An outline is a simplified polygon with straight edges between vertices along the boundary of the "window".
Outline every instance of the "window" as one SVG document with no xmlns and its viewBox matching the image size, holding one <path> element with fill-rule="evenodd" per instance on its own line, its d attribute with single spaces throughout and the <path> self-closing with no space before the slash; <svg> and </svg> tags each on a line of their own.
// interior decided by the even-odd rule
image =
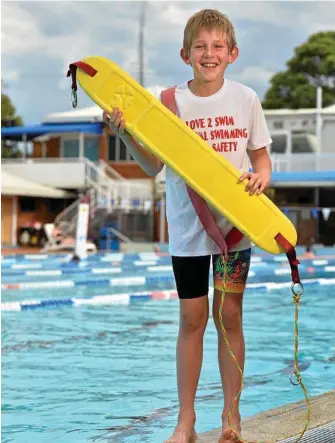
<svg viewBox="0 0 335 443">
<path fill-rule="evenodd" d="M 285 135 L 274 135 L 276 136 L 272 136 L 273 142 L 271 146 L 271 153 L 281 154 L 285 153 L 286 150 L 287 140 Z"/>
<path fill-rule="evenodd" d="M 283 125 L 284 126 L 282 121 L 274 121 L 273 126 L 276 129 L 283 129 Z"/>
<path fill-rule="evenodd" d="M 62 154 L 63 158 L 78 158 L 79 156 L 79 140 L 75 139 L 64 139 L 63 142 L 63 152 Z"/>
<path fill-rule="evenodd" d="M 292 139 L 292 152 L 297 153 L 308 153 L 315 152 L 317 148 L 315 147 L 316 141 L 314 135 L 315 134 L 301 133 L 294 133 Z"/>
<path fill-rule="evenodd" d="M 21 212 L 36 212 L 36 200 L 35 198 L 27 197 L 20 197 L 19 202 L 20 213 Z"/>
<path fill-rule="evenodd" d="M 116 137 L 114 136 L 109 136 L 109 143 L 108 160 L 111 161 L 116 161 Z"/>
<path fill-rule="evenodd" d="M 125 144 L 120 138 L 113 136 L 109 136 L 108 149 L 108 160 L 114 162 L 125 162 L 134 161 L 134 160 L 130 153 Z"/>
<path fill-rule="evenodd" d="M 127 148 L 123 141 L 119 139 L 120 145 L 119 160 L 122 161 L 126 161 L 127 159 Z"/>
<path fill-rule="evenodd" d="M 69 200 L 59 199 L 49 198 L 45 200 L 45 203 L 47 207 L 48 212 L 54 214 L 58 214 L 64 210 L 69 204 L 70 203 Z"/>
<path fill-rule="evenodd" d="M 91 161 L 95 162 L 99 160 L 99 142 L 98 138 L 87 138 L 85 139 L 84 140 L 84 157 L 88 158 Z"/>
<path fill-rule="evenodd" d="M 89 137 L 85 136 L 84 139 L 84 149 L 83 156 L 94 162 L 99 160 L 99 139 L 96 137 Z M 79 138 L 64 138 L 63 141 L 63 158 L 80 158 Z"/>
</svg>

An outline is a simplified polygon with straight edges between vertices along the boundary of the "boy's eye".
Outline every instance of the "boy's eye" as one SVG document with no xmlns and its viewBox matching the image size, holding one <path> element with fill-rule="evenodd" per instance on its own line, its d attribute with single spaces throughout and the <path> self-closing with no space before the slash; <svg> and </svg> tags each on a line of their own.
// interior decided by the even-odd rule
<svg viewBox="0 0 335 443">
<path fill-rule="evenodd" d="M 214 47 L 217 48 L 222 48 L 225 47 L 221 44 L 215 44 Z M 204 45 L 196 45 L 195 47 L 196 49 L 200 49 L 204 48 Z"/>
</svg>

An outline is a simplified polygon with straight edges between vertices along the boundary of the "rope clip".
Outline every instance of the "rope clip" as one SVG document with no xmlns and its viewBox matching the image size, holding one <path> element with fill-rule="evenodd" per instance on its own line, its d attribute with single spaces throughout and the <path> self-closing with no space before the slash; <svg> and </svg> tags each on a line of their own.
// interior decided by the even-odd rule
<svg viewBox="0 0 335 443">
<path fill-rule="evenodd" d="M 295 386 L 297 386 L 301 384 L 301 377 L 299 371 L 298 373 L 296 372 L 292 372 L 290 376 L 290 383 Z M 295 378 L 297 380 L 294 380 L 294 376 Z"/>
</svg>

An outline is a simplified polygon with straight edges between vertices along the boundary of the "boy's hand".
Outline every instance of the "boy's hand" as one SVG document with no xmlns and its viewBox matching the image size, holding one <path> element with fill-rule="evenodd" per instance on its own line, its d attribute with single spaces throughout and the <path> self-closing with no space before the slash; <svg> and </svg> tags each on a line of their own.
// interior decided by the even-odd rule
<svg viewBox="0 0 335 443">
<path fill-rule="evenodd" d="M 263 177 L 260 173 L 246 172 L 242 174 L 243 175 L 239 178 L 239 182 L 241 182 L 246 179 L 250 180 L 249 181 L 245 189 L 250 195 L 254 195 L 255 193 L 260 194 L 269 186 L 270 182 L 270 178 L 264 175 Z"/>
<path fill-rule="evenodd" d="M 105 110 L 103 113 L 103 121 L 108 125 L 111 130 L 121 137 L 121 136 L 126 134 L 125 125 L 125 121 L 122 117 L 122 112 L 118 108 L 114 108 L 112 114 L 109 115 Z"/>
</svg>

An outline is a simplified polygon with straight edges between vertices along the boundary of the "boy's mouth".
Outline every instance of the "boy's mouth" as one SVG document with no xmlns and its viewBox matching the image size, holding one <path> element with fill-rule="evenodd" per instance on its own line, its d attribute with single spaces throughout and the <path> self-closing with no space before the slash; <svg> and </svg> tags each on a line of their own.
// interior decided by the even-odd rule
<svg viewBox="0 0 335 443">
<path fill-rule="evenodd" d="M 217 67 L 219 65 L 215 63 L 202 63 L 201 66 L 206 68 L 213 69 Z"/>
</svg>

